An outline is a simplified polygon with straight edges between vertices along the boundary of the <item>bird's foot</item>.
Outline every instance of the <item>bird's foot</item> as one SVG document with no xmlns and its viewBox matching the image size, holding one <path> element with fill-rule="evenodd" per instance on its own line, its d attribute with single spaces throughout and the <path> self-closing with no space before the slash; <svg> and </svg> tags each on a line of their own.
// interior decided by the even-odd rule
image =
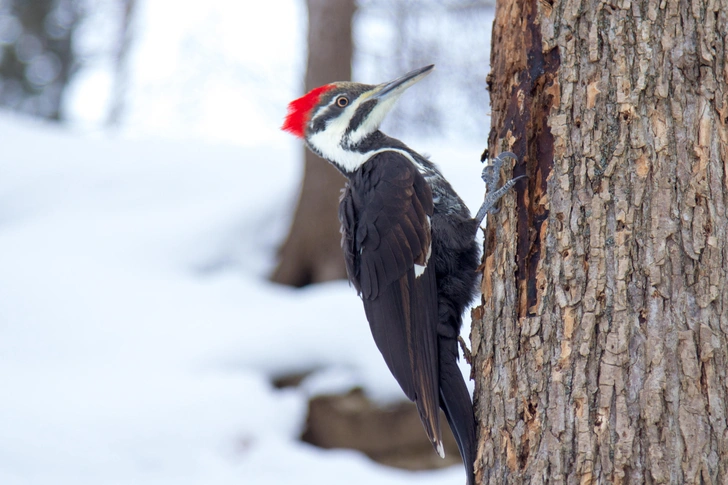
<svg viewBox="0 0 728 485">
<path fill-rule="evenodd" d="M 465 360 L 469 365 L 473 366 L 473 361 L 472 354 L 465 341 L 462 336 L 458 335 L 458 342 L 460 345 L 461 351 L 463 352 L 463 356 Z"/>
<path fill-rule="evenodd" d="M 528 176 L 522 175 L 514 178 L 508 181 L 501 187 L 497 189 L 497 184 L 499 180 L 500 170 L 506 158 L 512 158 L 517 160 L 516 155 L 511 152 L 502 152 L 489 164 L 484 167 L 481 176 L 486 185 L 486 195 L 483 203 L 477 213 L 475 218 L 478 222 L 479 227 L 487 214 L 495 214 L 499 211 L 494 207 L 498 200 L 519 180 Z"/>
</svg>

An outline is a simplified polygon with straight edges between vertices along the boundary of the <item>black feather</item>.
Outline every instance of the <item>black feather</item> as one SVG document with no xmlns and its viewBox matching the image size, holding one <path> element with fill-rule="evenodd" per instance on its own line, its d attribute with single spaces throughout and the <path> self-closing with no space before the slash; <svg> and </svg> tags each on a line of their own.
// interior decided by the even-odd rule
<svg viewBox="0 0 728 485">
<path fill-rule="evenodd" d="M 437 338 L 438 312 L 436 275 L 434 269 L 429 269 L 419 276 L 415 276 L 415 264 L 424 264 L 432 240 L 429 220 L 433 215 L 432 193 L 428 185 L 415 166 L 406 157 L 394 152 L 384 152 L 373 157 L 358 171 L 354 173 L 340 209 L 343 237 L 351 247 L 345 253 L 348 268 L 360 268 L 359 272 L 350 272 L 350 277 L 360 292 L 374 339 L 390 370 L 408 397 L 416 403 L 423 423 L 430 439 L 435 447 L 441 440 L 438 410 L 440 403 L 439 391 Z M 355 221 L 349 215 L 356 214 Z"/>
<path fill-rule="evenodd" d="M 361 151 L 389 145 L 395 150 L 379 152 L 353 173 L 345 173 L 350 181 L 342 199 L 339 214 L 342 225 L 342 243 L 350 279 L 362 298 L 374 339 L 389 368 L 407 396 L 416 403 L 429 438 L 435 443 L 440 439 L 437 408 L 442 406 L 466 465 L 468 485 L 474 484 L 473 463 L 475 451 L 475 424 L 469 392 L 457 365 L 457 339 L 462 323 L 462 314 L 477 290 L 478 246 L 474 239 L 476 224 L 462 201 L 433 165 L 398 141 L 377 132 L 361 143 Z M 427 266 L 423 274 L 415 276 L 415 264 Z M 437 194 L 437 206 L 433 200 L 433 193 Z M 400 152 L 410 153 L 411 160 Z"/>
</svg>

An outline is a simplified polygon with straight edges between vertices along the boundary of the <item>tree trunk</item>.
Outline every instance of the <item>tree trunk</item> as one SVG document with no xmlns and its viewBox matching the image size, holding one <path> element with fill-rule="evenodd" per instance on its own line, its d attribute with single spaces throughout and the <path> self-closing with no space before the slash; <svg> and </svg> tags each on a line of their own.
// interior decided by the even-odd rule
<svg viewBox="0 0 728 485">
<path fill-rule="evenodd" d="M 504 198 L 501 212 L 489 219 L 484 255 L 483 304 L 473 311 L 472 341 L 476 382 L 475 401 L 479 430 L 478 483 L 728 483 L 728 285 L 727 214 L 728 178 L 728 0 L 617 0 L 608 3 L 595 0 L 513 0 L 497 3 L 489 81 L 492 103 L 491 153 L 510 150 L 520 156 L 513 173 L 529 175 L 527 188 Z"/>
<path fill-rule="evenodd" d="M 346 271 L 340 241 L 338 214 L 338 202 L 345 179 L 335 168 L 309 150 L 305 150 L 305 160 L 304 177 L 300 197 L 288 237 L 281 249 L 279 264 L 271 278 L 275 282 L 301 287 L 313 283 L 346 278 Z M 309 18 L 307 71 L 305 81 L 305 92 L 331 82 L 349 80 L 351 76 L 352 42 L 351 22 L 355 9 L 354 0 L 307 0 Z"/>
</svg>

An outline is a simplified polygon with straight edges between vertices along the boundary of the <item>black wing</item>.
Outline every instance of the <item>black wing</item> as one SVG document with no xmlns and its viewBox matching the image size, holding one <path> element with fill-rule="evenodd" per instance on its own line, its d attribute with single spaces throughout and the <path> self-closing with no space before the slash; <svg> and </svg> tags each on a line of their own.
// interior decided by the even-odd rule
<svg viewBox="0 0 728 485">
<path fill-rule="evenodd" d="M 439 405 L 437 333 L 437 293 L 434 265 L 430 264 L 431 242 L 430 221 L 434 210 L 431 189 L 417 169 L 405 156 L 388 150 L 376 155 L 366 162 L 351 178 L 342 198 L 339 215 L 342 225 L 342 240 L 348 272 L 352 282 L 361 296 L 374 339 L 390 370 L 407 396 L 416 403 L 427 434 L 438 452 L 442 454 L 438 409 Z"/>
</svg>

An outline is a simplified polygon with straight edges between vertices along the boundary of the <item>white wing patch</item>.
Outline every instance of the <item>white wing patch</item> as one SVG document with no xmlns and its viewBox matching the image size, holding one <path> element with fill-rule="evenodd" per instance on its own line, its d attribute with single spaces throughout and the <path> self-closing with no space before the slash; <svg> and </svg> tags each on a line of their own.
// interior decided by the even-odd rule
<svg viewBox="0 0 728 485">
<path fill-rule="evenodd" d="M 430 243 L 428 246 L 424 265 L 420 265 L 416 264 L 414 266 L 415 277 L 419 278 L 425 271 L 431 255 L 432 250 L 431 237 L 430 238 Z M 431 232 L 431 220 L 430 216 L 426 216 L 427 218 L 427 231 Z"/>
</svg>

